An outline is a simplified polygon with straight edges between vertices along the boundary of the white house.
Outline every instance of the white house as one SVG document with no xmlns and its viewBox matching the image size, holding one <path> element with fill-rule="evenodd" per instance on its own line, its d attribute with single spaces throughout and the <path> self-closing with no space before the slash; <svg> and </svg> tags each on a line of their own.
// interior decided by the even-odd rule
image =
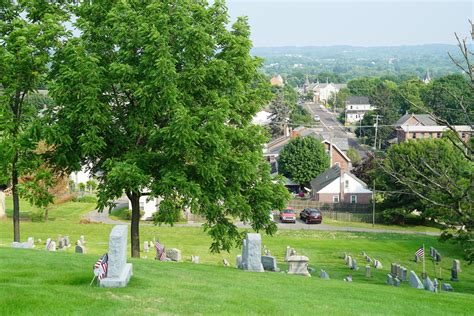
<svg viewBox="0 0 474 316">
<path fill-rule="evenodd" d="M 368 97 L 362 96 L 352 96 L 347 98 L 346 102 L 345 119 L 346 124 L 348 124 L 356 122 L 361 121 L 366 113 L 375 109 L 370 103 Z"/>
<path fill-rule="evenodd" d="M 321 202 L 328 203 L 340 203 L 363 204 L 368 204 L 372 197 L 372 191 L 368 189 L 366 184 L 354 175 L 347 171 L 342 170 L 337 164 L 324 172 L 311 181 L 312 197 Z"/>
<path fill-rule="evenodd" d="M 139 201 L 140 205 L 140 210 L 145 212 L 144 213 L 140 220 L 148 220 L 152 219 L 154 213 L 159 210 L 159 205 L 162 200 L 161 196 L 157 198 L 146 196 L 142 196 Z M 129 199 L 129 207 L 128 205 L 129 210 L 133 210 L 132 209 L 131 201 Z"/>
<path fill-rule="evenodd" d="M 264 126 L 269 124 L 271 120 L 270 119 L 271 113 L 267 111 L 264 110 L 257 112 L 256 115 L 255 115 L 252 120 L 252 124 L 263 126 Z"/>
<path fill-rule="evenodd" d="M 327 103 L 330 97 L 338 93 L 341 89 L 346 87 L 346 84 L 324 83 L 322 84 L 318 82 L 311 84 L 307 80 L 302 89 L 300 89 L 301 93 L 305 94 L 312 90 L 314 94 L 313 102 L 318 103 Z"/>
</svg>

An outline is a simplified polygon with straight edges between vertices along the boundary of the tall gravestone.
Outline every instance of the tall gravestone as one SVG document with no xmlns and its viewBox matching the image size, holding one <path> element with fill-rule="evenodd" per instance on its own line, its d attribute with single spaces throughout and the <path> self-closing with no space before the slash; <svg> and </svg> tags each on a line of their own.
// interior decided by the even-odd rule
<svg viewBox="0 0 474 316">
<path fill-rule="evenodd" d="M 418 277 L 414 271 L 410 271 L 410 285 L 412 288 L 423 289 L 424 289 L 424 285 L 423 284 Z"/>
<path fill-rule="evenodd" d="M 261 247 L 262 243 L 260 234 L 256 233 L 247 233 L 246 239 L 243 241 L 242 258 L 242 265 L 244 270 L 254 272 L 262 272 L 264 271 L 261 260 Z"/>
<path fill-rule="evenodd" d="M 116 225 L 112 230 L 109 238 L 108 269 L 106 278 L 100 280 L 100 287 L 125 287 L 128 283 L 132 275 L 132 264 L 126 262 L 127 240 L 128 225 Z"/>
<path fill-rule="evenodd" d="M 461 265 L 460 260 L 456 259 L 454 260 L 453 261 L 453 265 L 452 269 L 456 270 L 457 272 L 461 272 Z"/>
</svg>

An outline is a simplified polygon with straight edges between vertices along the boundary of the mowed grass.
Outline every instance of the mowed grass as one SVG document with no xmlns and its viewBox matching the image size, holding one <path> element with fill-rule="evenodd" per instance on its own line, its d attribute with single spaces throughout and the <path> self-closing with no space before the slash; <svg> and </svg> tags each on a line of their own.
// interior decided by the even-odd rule
<svg viewBox="0 0 474 316">
<path fill-rule="evenodd" d="M 164 263 L 153 260 L 154 250 L 149 253 L 141 253 L 142 259 L 129 259 L 134 265 L 134 277 L 126 289 L 102 289 L 88 286 L 92 276 L 92 266 L 101 254 L 107 251 L 109 234 L 113 226 L 104 224 L 78 224 L 81 215 L 93 209 L 95 205 L 84 203 L 66 204 L 67 208 L 52 209 L 51 214 L 56 219 L 45 223 L 21 222 L 22 242 L 30 236 L 43 241 L 32 250 L 10 249 L 13 232 L 11 219 L 0 221 L 0 315 L 19 314 L 51 315 L 56 314 L 283 314 L 328 314 L 447 315 L 451 314 L 472 315 L 474 310 L 474 268 L 462 260 L 462 271 L 459 275 L 460 282 L 448 282 L 453 258 L 460 259 L 463 251 L 457 244 L 440 243 L 436 237 L 388 233 L 354 233 L 301 230 L 279 230 L 275 236 L 262 236 L 264 244 L 277 259 L 279 266 L 284 272 L 287 268 L 284 259 L 286 245 L 295 248 L 298 253 L 310 257 L 310 267 L 317 269 L 312 278 L 276 273 L 250 273 L 221 265 L 224 258 L 234 265 L 236 255 L 242 251 L 236 247 L 229 253 L 213 254 L 209 252 L 210 237 L 198 227 L 176 227 L 144 225 L 140 227 L 141 244 L 146 240 L 158 239 L 168 248 L 179 248 L 182 252 L 184 263 Z M 441 267 L 441 278 L 453 285 L 455 292 L 437 294 L 410 288 L 406 282 L 399 289 L 385 285 L 386 276 L 390 271 L 390 262 L 396 262 L 421 274 L 422 264 L 413 262 L 414 253 L 424 242 L 427 253 L 430 246 L 436 247 L 444 257 L 441 264 L 436 266 L 429 260 L 426 264 L 428 275 L 433 279 Z M 44 241 L 49 237 L 54 239 L 60 235 L 69 235 L 72 242 L 85 234 L 87 255 L 74 254 L 74 247 L 54 253 L 44 251 Z M 382 262 L 383 270 L 372 269 L 373 278 L 364 278 L 365 263 L 361 251 Z M 360 271 L 352 271 L 346 267 L 342 258 L 344 251 L 356 258 L 360 267 Z M 326 269 L 332 280 L 321 280 L 318 276 L 319 269 Z M 190 264 L 190 255 L 200 255 L 201 265 Z M 341 280 L 351 272 L 355 281 L 349 284 Z"/>
<path fill-rule="evenodd" d="M 216 265 L 183 263 L 166 263 L 135 259 L 128 260 L 134 264 L 134 274 L 128 287 L 120 289 L 106 289 L 88 286 L 92 276 L 91 268 L 98 256 L 93 255 L 77 255 L 65 252 L 48 253 L 43 251 L 1 248 L 0 283 L 0 315 L 70 315 L 97 315 L 202 314 L 212 315 L 221 314 L 310 315 L 325 314 L 339 315 L 368 314 L 394 315 L 472 315 L 474 303 L 472 294 L 444 293 L 437 294 L 405 287 L 399 288 L 376 284 L 359 283 L 357 279 L 352 283 L 346 283 L 339 280 L 327 280 L 277 273 L 251 273 Z"/>
</svg>

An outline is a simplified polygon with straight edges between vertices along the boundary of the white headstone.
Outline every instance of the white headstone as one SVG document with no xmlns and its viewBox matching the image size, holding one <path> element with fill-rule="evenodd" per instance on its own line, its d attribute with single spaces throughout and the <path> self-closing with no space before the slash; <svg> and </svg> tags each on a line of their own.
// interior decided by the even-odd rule
<svg viewBox="0 0 474 316">
<path fill-rule="evenodd" d="M 47 248 L 48 251 L 56 251 L 56 242 L 54 241 L 50 241 L 50 242 Z"/>
<path fill-rule="evenodd" d="M 256 233 L 247 233 L 246 239 L 244 240 L 242 252 L 242 261 L 243 269 L 247 271 L 256 272 L 264 272 L 264 270 L 261 261 L 261 238 L 260 234 Z"/>
<path fill-rule="evenodd" d="M 412 288 L 423 289 L 424 289 L 424 285 L 423 284 L 418 277 L 414 271 L 410 271 L 410 285 Z"/>
<path fill-rule="evenodd" d="M 242 255 L 237 255 L 236 258 L 236 267 L 240 269 L 243 269 L 242 260 Z"/>
<path fill-rule="evenodd" d="M 81 245 L 85 245 L 86 241 L 85 243 L 85 239 L 84 235 L 81 235 L 80 237 Z"/>
<path fill-rule="evenodd" d="M 148 253 L 149 251 L 149 242 L 147 241 L 145 241 L 143 247 L 144 252 Z"/>
<path fill-rule="evenodd" d="M 132 264 L 126 262 L 127 240 L 128 225 L 116 225 L 112 230 L 109 237 L 109 246 L 108 259 L 109 257 L 108 266 L 107 277 L 101 280 L 100 281 L 100 287 L 125 287 L 128 283 L 132 274 Z"/>
<path fill-rule="evenodd" d="M 192 255 L 191 258 L 192 263 L 199 264 L 200 260 L 200 258 L 201 257 Z"/>
<path fill-rule="evenodd" d="M 175 248 L 171 248 L 166 250 L 166 257 L 170 259 L 171 261 L 180 262 L 181 260 L 181 252 L 180 250 Z"/>
<path fill-rule="evenodd" d="M 309 260 L 308 257 L 304 256 L 290 256 L 288 259 L 288 274 L 295 274 L 307 276 L 311 276 L 309 272 L 308 271 L 308 264 Z"/>
<path fill-rule="evenodd" d="M 460 260 L 456 259 L 453 260 L 453 265 L 452 269 L 456 270 L 458 272 L 462 272 L 461 268 L 461 264 Z"/>
<path fill-rule="evenodd" d="M 285 257 L 285 262 L 289 260 L 288 259 L 291 255 L 291 249 L 288 245 L 286 248 Z"/>
<path fill-rule="evenodd" d="M 33 237 L 29 237 L 27 241 L 27 248 L 34 248 L 35 246 L 34 242 L 34 238 Z"/>
<path fill-rule="evenodd" d="M 51 238 L 49 238 L 46 240 L 45 249 L 46 250 L 48 250 L 48 248 L 51 242 Z"/>
</svg>

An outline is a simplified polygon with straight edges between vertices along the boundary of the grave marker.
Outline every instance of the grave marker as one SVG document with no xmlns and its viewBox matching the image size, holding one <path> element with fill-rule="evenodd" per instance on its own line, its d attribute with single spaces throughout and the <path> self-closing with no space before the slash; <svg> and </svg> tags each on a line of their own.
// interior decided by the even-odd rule
<svg viewBox="0 0 474 316">
<path fill-rule="evenodd" d="M 325 270 L 321 269 L 320 272 L 320 278 L 325 279 L 330 279 L 329 275 L 328 274 Z"/>
<path fill-rule="evenodd" d="M 181 260 L 181 252 L 180 250 L 175 248 L 171 248 L 166 250 L 166 257 L 170 259 L 171 261 L 180 262 Z"/>
<path fill-rule="evenodd" d="M 260 234 L 256 233 L 247 233 L 246 239 L 243 241 L 242 256 L 242 263 L 244 271 L 258 272 L 262 272 L 264 271 L 261 260 L 261 238 Z"/>
<path fill-rule="evenodd" d="M 261 262 L 264 269 L 264 270 L 276 272 L 279 272 L 280 270 L 277 266 L 276 259 L 275 257 L 267 255 L 263 255 L 265 256 L 261 256 Z"/>
<path fill-rule="evenodd" d="M 423 284 L 418 277 L 414 271 L 410 271 L 410 285 L 412 288 L 423 289 L 424 289 L 424 285 Z"/>
<path fill-rule="evenodd" d="M 309 272 L 308 271 L 308 264 L 309 260 L 308 257 L 304 256 L 290 256 L 288 259 L 288 263 L 289 265 L 288 270 L 288 274 L 295 274 L 302 275 L 310 277 L 311 276 Z"/>
<path fill-rule="evenodd" d="M 371 275 L 371 269 L 370 265 L 366 265 L 365 268 L 365 277 L 369 278 L 373 277 Z"/>
<path fill-rule="evenodd" d="M 116 225 L 112 230 L 109 237 L 108 266 L 107 277 L 100 280 L 100 287 L 125 287 L 133 274 L 132 269 L 132 264 L 126 262 L 127 240 L 128 225 Z"/>
</svg>

